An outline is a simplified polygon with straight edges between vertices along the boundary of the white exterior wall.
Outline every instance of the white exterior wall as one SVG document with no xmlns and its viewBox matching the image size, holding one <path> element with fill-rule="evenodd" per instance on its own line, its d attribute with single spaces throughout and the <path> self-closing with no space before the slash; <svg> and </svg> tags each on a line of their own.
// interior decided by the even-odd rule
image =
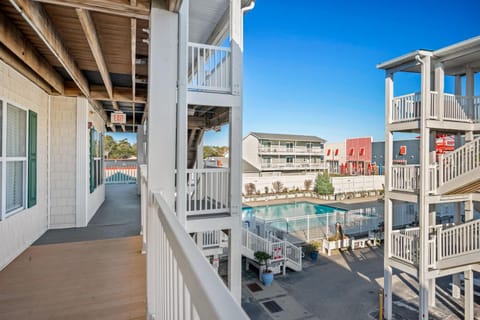
<svg viewBox="0 0 480 320">
<path fill-rule="evenodd" d="M 247 161 L 252 165 L 258 169 L 260 170 L 261 163 L 260 162 L 260 158 L 258 154 L 258 152 L 259 142 L 257 138 L 252 135 L 249 135 L 243 139 L 242 144 L 242 149 L 243 149 L 242 153 L 243 159 Z"/>
<path fill-rule="evenodd" d="M 49 99 L 47 94 L 7 65 L 0 61 L 0 97 L 7 99 L 11 102 L 34 111 L 38 114 L 38 125 L 37 146 L 38 150 L 37 165 L 37 204 L 31 208 L 22 211 L 7 218 L 0 222 L 0 270 L 2 269 L 42 235 L 47 229 L 47 207 L 48 203 L 47 194 L 47 174 L 48 152 L 47 144 L 48 126 L 48 109 Z"/>
<path fill-rule="evenodd" d="M 243 175 L 242 183 L 243 193 L 245 188 L 245 183 L 254 183 L 257 191 L 264 192 L 265 187 L 269 187 L 269 192 L 273 192 L 272 183 L 276 181 L 280 181 L 284 187 L 290 190 L 298 188 L 303 191 L 304 187 L 304 180 L 313 180 L 311 189 L 312 187 L 313 189 L 317 174 L 313 172 L 312 174 L 294 175 L 264 176 L 256 176 L 254 177 L 247 174 Z M 382 190 L 384 183 L 384 176 L 350 176 L 346 177 L 331 177 L 332 183 L 335 189 L 335 194 L 341 193 L 377 190 Z"/>
<path fill-rule="evenodd" d="M 324 157 L 325 161 L 330 161 L 334 160 L 339 162 L 341 164 L 346 162 L 346 149 L 345 142 L 329 142 L 324 144 Z M 333 155 L 336 149 L 340 150 L 338 155 L 333 157 L 332 154 L 333 152 Z M 327 153 L 328 149 L 332 149 L 330 156 L 327 156 Z"/>
<path fill-rule="evenodd" d="M 59 228 L 76 227 L 76 221 L 76 130 L 77 126 L 76 124 L 77 102 L 76 98 L 58 97 L 51 97 L 50 126 L 50 149 L 51 155 L 50 166 L 51 192 L 50 199 L 51 203 L 50 214 L 50 223 L 49 228 L 54 229 Z"/>
</svg>

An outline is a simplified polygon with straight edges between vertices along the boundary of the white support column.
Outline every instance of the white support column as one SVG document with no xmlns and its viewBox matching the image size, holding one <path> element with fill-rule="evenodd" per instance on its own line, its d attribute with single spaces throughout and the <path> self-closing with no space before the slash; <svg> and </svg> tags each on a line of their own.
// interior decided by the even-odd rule
<svg viewBox="0 0 480 320">
<path fill-rule="evenodd" d="M 164 0 L 153 0 L 151 8 L 149 50 L 149 65 L 148 114 L 148 184 L 149 202 L 151 198 L 151 192 L 161 192 L 167 204 L 173 211 L 175 200 L 175 157 L 176 133 L 177 67 L 178 15 L 167 10 Z M 147 296 L 152 297 L 159 296 L 158 281 L 154 280 L 159 276 L 155 266 L 161 258 L 157 250 L 160 245 L 158 241 L 159 235 L 147 228 Z M 160 307 L 155 300 L 147 300 L 147 315 L 155 315 L 160 311 Z M 147 226 L 152 225 L 150 221 L 156 212 L 152 211 L 150 204 L 147 214 Z"/>
<path fill-rule="evenodd" d="M 472 270 L 469 270 L 464 272 L 464 293 L 465 291 L 464 297 L 465 301 L 464 302 L 464 319 L 467 320 L 474 319 L 474 304 L 475 306 L 474 297 L 474 275 Z"/>
<path fill-rule="evenodd" d="M 229 279 L 228 284 L 233 295 L 240 303 L 241 295 L 241 212 L 242 208 L 241 195 L 242 171 L 242 144 L 241 140 L 242 134 L 242 110 L 241 106 L 235 106 L 230 109 L 230 141 L 229 145 L 230 177 L 230 186 L 231 216 L 235 217 L 234 224 L 230 232 L 229 255 L 229 271 L 228 275 Z"/>
<path fill-rule="evenodd" d="M 419 266 L 419 320 L 428 320 L 429 286 L 427 275 L 428 269 L 428 261 L 429 215 L 428 182 L 429 184 L 429 147 L 430 133 L 426 121 L 428 117 L 431 97 L 430 93 L 431 85 L 431 61 L 430 56 L 424 56 L 422 65 L 421 82 L 422 87 L 421 91 L 422 101 L 421 106 L 420 139 L 420 179 L 419 202 L 420 249 Z"/>
<path fill-rule="evenodd" d="M 436 296 L 435 298 L 436 292 L 436 279 L 434 278 L 428 280 L 428 289 L 429 293 L 428 298 L 428 305 L 432 307 L 436 305 Z"/>
<path fill-rule="evenodd" d="M 444 114 L 444 81 L 445 77 L 444 76 L 444 67 L 443 63 L 438 62 L 435 66 L 435 90 L 437 93 L 437 98 L 436 102 L 438 115 L 438 120 L 443 120 Z"/>
<path fill-rule="evenodd" d="M 388 73 L 387 71 L 385 79 L 385 94 L 386 116 L 385 152 L 384 158 L 385 160 L 384 170 L 385 178 L 384 225 L 384 230 L 385 234 L 384 239 L 384 315 L 385 319 L 392 319 L 392 268 L 389 263 L 389 259 L 391 256 L 391 237 L 393 213 L 393 203 L 389 196 L 391 183 L 391 172 L 393 149 L 393 132 L 389 131 L 389 126 L 391 114 L 392 102 L 394 94 L 393 77 L 393 73 Z"/>
<path fill-rule="evenodd" d="M 231 215 L 234 221 L 230 231 L 229 244 L 228 277 L 228 283 L 232 294 L 236 301 L 241 302 L 241 235 L 242 230 L 241 219 L 241 214 L 242 204 L 241 200 L 242 186 L 242 113 L 243 108 L 242 93 L 243 81 L 242 77 L 243 63 L 243 15 L 241 7 L 241 1 L 235 0 L 230 0 L 230 38 L 232 70 L 232 95 L 240 96 L 240 101 L 239 105 L 231 106 L 229 123 L 230 127 L 229 146 L 230 184 L 230 195 Z"/>
<path fill-rule="evenodd" d="M 90 170 L 89 169 L 89 144 L 88 115 L 88 101 L 84 98 L 80 97 L 76 99 L 77 106 L 76 109 L 76 122 L 77 126 L 76 131 L 76 179 L 76 227 L 84 227 L 88 225 L 87 210 L 88 206 L 87 202 L 89 193 Z"/>
<path fill-rule="evenodd" d="M 462 79 L 460 75 L 456 75 L 458 76 L 455 76 L 455 80 L 454 91 L 455 95 L 459 95 L 458 96 L 462 95 Z"/>
<path fill-rule="evenodd" d="M 178 96 L 177 105 L 177 120 L 176 167 L 176 190 L 177 194 L 176 201 L 176 215 L 182 225 L 186 223 L 187 176 L 186 172 L 187 168 L 188 142 L 188 116 L 187 93 L 187 62 L 188 58 L 187 51 L 188 36 L 189 16 L 189 0 L 183 0 L 179 11 L 178 20 L 179 21 L 178 28 L 178 85 L 177 92 Z"/>
<path fill-rule="evenodd" d="M 204 167 L 203 156 L 203 146 L 204 148 L 203 140 L 203 136 L 201 136 L 199 141 L 198 142 L 197 146 L 196 159 L 196 167 L 197 169 L 201 169 Z"/>
<path fill-rule="evenodd" d="M 136 138 L 137 140 L 137 195 L 141 195 L 141 184 L 140 165 L 147 163 L 146 162 L 146 154 L 145 154 L 143 146 L 145 142 L 146 138 L 144 134 L 144 126 L 142 125 L 138 125 L 137 128 Z"/>
<path fill-rule="evenodd" d="M 460 299 L 461 293 L 461 283 L 460 274 L 457 273 L 452 275 L 452 297 L 457 298 L 455 299 Z M 456 204 L 454 220 L 455 225 L 458 225 L 462 223 L 461 218 L 461 204 L 462 203 L 458 202 Z"/>
</svg>

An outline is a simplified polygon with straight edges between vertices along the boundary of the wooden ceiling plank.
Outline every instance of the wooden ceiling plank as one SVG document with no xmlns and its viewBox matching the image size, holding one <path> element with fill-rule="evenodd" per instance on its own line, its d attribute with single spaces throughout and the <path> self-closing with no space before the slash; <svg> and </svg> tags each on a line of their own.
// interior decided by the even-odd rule
<svg viewBox="0 0 480 320">
<path fill-rule="evenodd" d="M 88 82 L 77 65 L 73 58 L 69 53 L 67 48 L 64 44 L 58 32 L 55 28 L 44 8 L 39 3 L 28 0 L 9 0 L 10 2 L 23 17 L 52 52 L 56 57 L 79 88 L 88 99 L 90 95 Z"/>
<path fill-rule="evenodd" d="M 34 0 L 34 1 L 51 4 L 76 8 L 84 9 L 90 11 L 100 12 L 115 15 L 145 20 L 149 20 L 150 14 L 150 8 L 142 5 L 134 5 L 136 6 L 117 2 L 119 1 L 105 0 Z"/>
<path fill-rule="evenodd" d="M 37 74 L 56 91 L 60 94 L 63 94 L 64 90 L 64 81 L 62 77 L 37 51 L 25 38 L 21 32 L 10 22 L 6 16 L 0 12 L 0 42 Z"/>
<path fill-rule="evenodd" d="M 113 100 L 113 93 L 112 84 L 110 76 L 105 59 L 103 54 L 95 27 L 94 23 L 89 12 L 83 9 L 76 9 L 77 14 L 81 25 L 88 43 L 97 66 L 109 97 L 109 100 Z"/>
</svg>

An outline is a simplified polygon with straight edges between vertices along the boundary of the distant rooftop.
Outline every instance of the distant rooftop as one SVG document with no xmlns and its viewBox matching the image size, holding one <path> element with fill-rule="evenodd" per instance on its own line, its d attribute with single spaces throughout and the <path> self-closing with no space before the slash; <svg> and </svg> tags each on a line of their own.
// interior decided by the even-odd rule
<svg viewBox="0 0 480 320">
<path fill-rule="evenodd" d="M 253 135 L 259 139 L 272 140 L 298 141 L 317 142 L 324 143 L 327 141 L 324 139 L 320 138 L 316 136 L 306 135 L 281 134 L 273 133 L 266 133 L 252 132 L 248 135 Z"/>
</svg>

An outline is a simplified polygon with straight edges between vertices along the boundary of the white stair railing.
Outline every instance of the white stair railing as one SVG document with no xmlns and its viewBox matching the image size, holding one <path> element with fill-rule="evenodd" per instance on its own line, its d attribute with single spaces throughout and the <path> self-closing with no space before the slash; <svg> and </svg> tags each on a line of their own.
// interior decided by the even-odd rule
<svg viewBox="0 0 480 320">
<path fill-rule="evenodd" d="M 203 240 L 202 245 L 203 249 L 211 248 L 214 247 L 218 247 L 220 244 L 220 240 L 221 236 L 220 231 L 216 230 L 218 231 L 211 231 L 203 232 Z"/>
<path fill-rule="evenodd" d="M 189 80 L 188 84 L 188 88 L 192 90 L 223 92 L 231 92 L 231 49 L 228 47 L 220 47 L 188 42 L 188 62 L 189 66 L 188 71 L 188 76 Z"/>
<path fill-rule="evenodd" d="M 187 169 L 187 211 L 187 215 L 196 215 L 207 214 L 224 213 L 229 212 L 230 207 L 229 190 L 229 168 L 210 168 L 208 169 Z"/>
<path fill-rule="evenodd" d="M 439 230 L 438 235 L 439 243 L 438 258 L 439 260 L 447 258 L 451 258 L 471 253 L 480 252 L 480 220 L 471 221 L 445 229 Z M 480 261 L 480 254 L 479 259 Z"/>
<path fill-rule="evenodd" d="M 438 167 L 439 169 L 439 179 L 438 184 L 440 186 L 460 176 L 467 174 L 473 170 L 480 167 L 480 137 L 475 139 L 458 148 L 454 151 L 447 154 L 440 155 Z"/>
<path fill-rule="evenodd" d="M 445 120 L 448 120 L 464 122 L 478 122 L 479 120 L 480 97 L 477 96 L 473 97 L 469 97 L 450 94 L 444 94 L 444 114 L 443 116 Z"/>
</svg>

